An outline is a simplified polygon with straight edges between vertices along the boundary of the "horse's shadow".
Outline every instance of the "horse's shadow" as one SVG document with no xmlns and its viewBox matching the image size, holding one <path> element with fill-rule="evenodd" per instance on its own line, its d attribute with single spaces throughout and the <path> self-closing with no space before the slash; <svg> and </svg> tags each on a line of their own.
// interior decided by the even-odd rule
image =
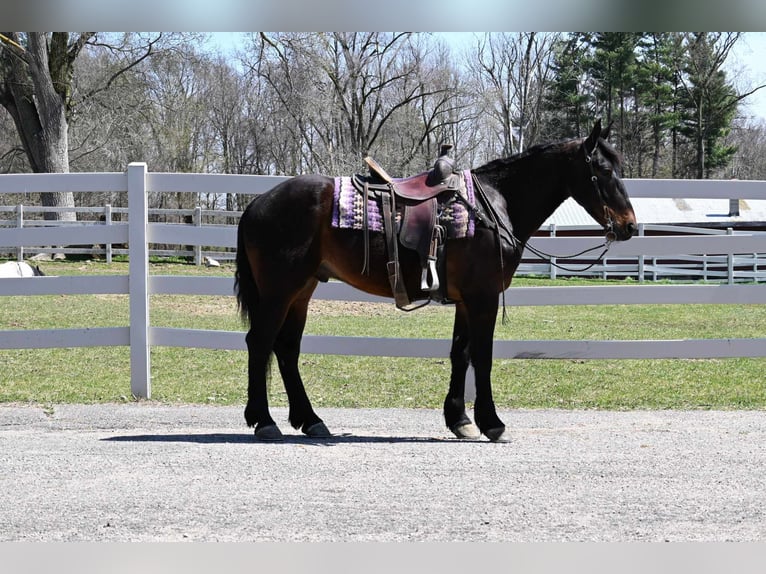
<svg viewBox="0 0 766 574">
<path fill-rule="evenodd" d="M 298 445 L 329 446 L 340 444 L 382 443 L 386 444 L 409 443 L 460 443 L 464 441 L 451 438 L 353 435 L 349 433 L 345 433 L 319 439 L 298 435 L 285 435 L 281 441 L 265 441 L 255 438 L 252 434 L 240 433 L 180 433 L 178 434 L 159 434 L 125 435 L 102 438 L 101 441 L 112 442 L 179 443 L 210 444 L 242 444 L 265 445 L 294 444 Z"/>
</svg>

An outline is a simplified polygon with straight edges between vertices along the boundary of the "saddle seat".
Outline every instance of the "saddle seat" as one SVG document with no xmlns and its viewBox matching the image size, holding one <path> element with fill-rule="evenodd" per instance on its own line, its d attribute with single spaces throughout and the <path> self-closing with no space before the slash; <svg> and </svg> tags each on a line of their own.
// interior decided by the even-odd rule
<svg viewBox="0 0 766 574">
<path fill-rule="evenodd" d="M 439 163 L 443 161 L 440 157 L 433 169 L 407 178 L 391 178 L 381 166 L 372 158 L 368 156 L 365 160 L 369 167 L 371 172 L 380 178 L 384 182 L 389 184 L 394 194 L 398 197 L 415 202 L 428 200 L 436 197 L 447 191 L 454 191 L 458 189 L 457 174 L 453 173 L 449 164 L 449 173 L 443 173 L 447 171 Z"/>
</svg>

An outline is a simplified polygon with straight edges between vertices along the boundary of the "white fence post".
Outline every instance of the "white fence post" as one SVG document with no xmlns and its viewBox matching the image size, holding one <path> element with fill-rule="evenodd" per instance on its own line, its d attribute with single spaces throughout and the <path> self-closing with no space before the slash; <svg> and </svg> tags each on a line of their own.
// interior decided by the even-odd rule
<svg viewBox="0 0 766 574">
<path fill-rule="evenodd" d="M 202 265 L 202 247 L 199 243 L 194 245 L 194 251 L 195 265 L 198 266 Z M 197 227 L 201 227 L 202 223 L 201 206 L 196 206 L 194 210 L 193 219 L 193 224 Z"/>
<path fill-rule="evenodd" d="M 734 254 L 730 252 L 727 256 L 727 280 L 728 284 L 734 284 Z M 727 228 L 727 235 L 733 235 L 733 228 Z"/>
<path fill-rule="evenodd" d="M 107 204 L 104 209 L 105 225 L 110 226 L 112 225 L 112 213 L 111 204 Z M 105 257 L 107 265 L 112 263 L 112 244 L 108 242 L 105 246 Z"/>
<path fill-rule="evenodd" d="M 150 398 L 151 392 L 149 321 L 148 259 L 149 247 L 147 234 L 148 224 L 148 202 L 146 186 L 147 163 L 130 163 L 127 172 L 129 214 L 128 219 L 130 307 L 130 352 L 131 390 L 134 397 Z"/>
<path fill-rule="evenodd" d="M 466 372 L 466 375 L 464 391 L 464 400 L 470 402 L 475 401 L 476 395 L 475 375 L 473 366 L 469 364 L 469 367 Z"/>
<path fill-rule="evenodd" d="M 549 266 L 549 275 L 552 280 L 557 278 L 556 258 L 551 256 Z M 556 224 L 551 222 L 549 230 L 549 237 L 556 237 Z"/>
<path fill-rule="evenodd" d="M 23 228 L 24 224 L 24 216 L 23 205 L 19 204 L 17 207 L 17 221 L 16 225 L 19 229 Z M 17 246 L 17 260 L 21 263 L 24 259 L 24 246 Z"/>
<path fill-rule="evenodd" d="M 645 257 L 642 253 L 638 258 L 638 270 L 637 268 L 638 282 L 642 284 L 645 280 L 644 276 L 645 268 Z M 638 230 L 638 236 L 642 238 L 645 234 L 645 223 L 639 223 Z"/>
</svg>

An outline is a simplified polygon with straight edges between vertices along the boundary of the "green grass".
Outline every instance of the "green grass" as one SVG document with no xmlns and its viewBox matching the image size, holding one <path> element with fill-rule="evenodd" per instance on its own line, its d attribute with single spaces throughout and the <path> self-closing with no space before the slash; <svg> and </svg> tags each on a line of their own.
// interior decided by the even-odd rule
<svg viewBox="0 0 766 574">
<path fill-rule="evenodd" d="M 766 407 L 766 359 L 730 359 L 722 360 L 495 360 L 493 370 L 493 389 L 497 406 L 534 408 L 665 409 L 761 409 Z M 508 307 L 509 324 L 498 324 L 496 337 L 510 339 L 665 339 L 742 337 L 766 337 L 766 305 L 611 305 L 581 306 Z M 450 362 L 446 359 L 421 359 L 301 355 L 301 366 L 309 393 L 316 407 L 440 407 L 447 387 Z M 0 402 L 49 403 L 131 401 L 128 348 L 0 350 Z M 166 348 L 152 349 L 152 401 L 174 403 L 244 404 L 246 382 L 246 356 L 245 352 Z M 306 334 L 368 336 L 450 338 L 454 309 L 435 305 L 407 314 L 396 310 L 393 305 L 313 301 Z M 128 325 L 128 298 L 120 295 L 0 297 L 0 329 L 34 329 Z M 154 295 L 151 304 L 151 324 L 161 326 L 244 331 L 232 297 Z M 42 265 L 47 274 L 126 274 L 127 263 L 65 262 Z M 231 276 L 233 267 L 203 268 L 175 263 L 153 263 L 151 273 Z M 518 278 L 516 286 L 596 284 L 601 281 Z M 287 404 L 279 377 L 276 373 L 270 389 L 273 405 Z"/>
</svg>

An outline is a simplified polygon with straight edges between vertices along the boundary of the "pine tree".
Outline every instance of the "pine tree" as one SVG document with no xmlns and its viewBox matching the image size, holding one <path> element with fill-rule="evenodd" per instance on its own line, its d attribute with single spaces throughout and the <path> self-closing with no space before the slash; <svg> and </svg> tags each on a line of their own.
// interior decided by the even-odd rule
<svg viewBox="0 0 766 574">
<path fill-rule="evenodd" d="M 674 84 L 675 72 L 672 57 L 674 46 L 673 33 L 653 33 L 642 34 L 639 44 L 638 60 L 640 65 L 637 70 L 637 94 L 648 125 L 647 141 L 645 148 L 651 155 L 651 167 L 647 170 L 639 169 L 638 177 L 648 176 L 654 178 L 660 176 L 662 153 L 667 144 L 668 135 L 678 124 L 678 114 L 675 109 L 675 88 Z"/>
<path fill-rule="evenodd" d="M 727 166 L 736 151 L 736 147 L 724 144 L 724 138 L 728 133 L 737 110 L 737 105 L 741 98 L 726 77 L 722 67 L 729 52 L 738 38 L 739 33 L 715 33 L 704 32 L 685 34 L 685 45 L 688 53 L 682 73 L 683 90 L 680 99 L 682 118 L 681 133 L 693 147 L 690 154 L 691 160 L 687 166 L 686 175 L 701 179 L 710 177 L 713 172 Z"/>
<path fill-rule="evenodd" d="M 586 70 L 584 64 L 588 46 L 587 42 L 588 34 L 573 33 L 561 40 L 555 50 L 556 54 L 553 66 L 553 79 L 546 91 L 544 110 L 545 125 L 542 139 L 552 140 L 561 139 L 584 134 L 593 120 L 588 106 L 589 97 L 585 89 Z"/>
</svg>

